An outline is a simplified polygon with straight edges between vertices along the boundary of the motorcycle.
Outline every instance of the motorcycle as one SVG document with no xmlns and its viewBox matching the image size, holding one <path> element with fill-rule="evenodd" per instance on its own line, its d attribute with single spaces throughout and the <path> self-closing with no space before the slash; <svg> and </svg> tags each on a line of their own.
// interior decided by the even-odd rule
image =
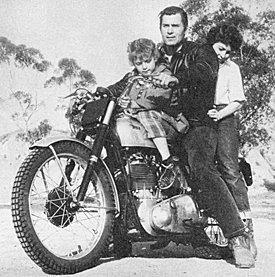
<svg viewBox="0 0 275 277">
<path fill-rule="evenodd" d="M 48 274 L 73 274 L 96 266 L 101 258 L 112 255 L 119 257 L 131 256 L 132 244 L 136 242 L 151 242 L 152 251 L 167 246 L 171 241 L 177 244 L 192 245 L 197 257 L 221 259 L 229 252 L 228 243 L 218 223 L 207 210 L 200 208 L 197 199 L 197 192 L 193 191 L 188 165 L 181 159 L 178 164 L 176 178 L 172 185 L 164 187 L 159 185 L 159 179 L 163 171 L 160 156 L 152 140 L 144 137 L 145 129 L 136 119 L 124 113 L 119 105 L 119 101 L 105 88 L 99 87 L 95 93 L 81 88 L 69 96 L 73 101 L 72 110 L 73 118 L 81 118 L 80 127 L 74 137 L 51 137 L 42 139 L 30 147 L 30 152 L 18 170 L 12 190 L 12 215 L 14 228 L 24 250 L 32 260 Z M 177 139 L 171 139 L 169 146 L 172 154 L 179 153 Z"/>
</svg>

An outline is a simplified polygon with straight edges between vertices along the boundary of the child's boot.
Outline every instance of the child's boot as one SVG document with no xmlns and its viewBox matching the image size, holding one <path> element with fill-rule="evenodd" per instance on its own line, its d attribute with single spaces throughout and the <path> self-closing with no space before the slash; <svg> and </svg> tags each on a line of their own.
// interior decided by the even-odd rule
<svg viewBox="0 0 275 277">
<path fill-rule="evenodd" d="M 170 156 L 170 157 L 162 162 L 162 166 L 164 169 L 164 171 L 161 176 L 159 180 L 159 187 L 162 189 L 167 189 L 172 186 L 174 182 L 177 175 L 176 166 L 176 164 L 175 163 L 179 161 L 178 157 L 172 156 Z"/>
</svg>

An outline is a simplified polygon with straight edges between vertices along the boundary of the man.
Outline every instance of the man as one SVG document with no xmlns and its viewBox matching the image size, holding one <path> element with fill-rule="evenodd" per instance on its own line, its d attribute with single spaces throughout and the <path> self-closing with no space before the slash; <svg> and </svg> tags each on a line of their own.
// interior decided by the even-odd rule
<svg viewBox="0 0 275 277">
<path fill-rule="evenodd" d="M 245 226 L 241 218 L 235 201 L 217 169 L 215 162 L 216 147 L 218 140 L 215 121 L 206 114 L 213 108 L 217 78 L 219 66 L 217 56 L 213 48 L 207 44 L 199 46 L 194 43 L 186 41 L 185 36 L 185 32 L 188 26 L 187 14 L 181 8 L 172 6 L 163 10 L 160 14 L 160 29 L 164 45 L 160 48 L 164 59 L 169 60 L 172 72 L 172 77 L 161 73 L 155 82 L 168 87 L 170 82 L 176 82 L 179 89 L 175 90 L 174 100 L 171 105 L 173 111 L 178 110 L 182 111 L 189 121 L 191 127 L 184 140 L 184 147 L 187 154 L 193 180 L 204 199 L 208 209 L 215 215 L 225 235 L 229 240 L 235 259 L 236 266 L 242 268 L 249 268 L 254 267 L 255 261 L 250 250 L 250 237 L 245 231 Z"/>
</svg>

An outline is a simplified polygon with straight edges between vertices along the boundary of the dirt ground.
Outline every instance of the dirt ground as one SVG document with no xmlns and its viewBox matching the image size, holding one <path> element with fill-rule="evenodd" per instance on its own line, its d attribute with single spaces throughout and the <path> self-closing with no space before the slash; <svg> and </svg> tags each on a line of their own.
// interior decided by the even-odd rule
<svg viewBox="0 0 275 277">
<path fill-rule="evenodd" d="M 199 277 L 206 276 L 208 277 L 217 276 L 268 277 L 275 276 L 275 192 L 251 196 L 251 205 L 254 212 L 254 217 L 255 235 L 259 253 L 255 268 L 251 269 L 238 269 L 227 261 L 223 260 L 211 260 L 201 259 L 193 257 L 192 248 L 181 246 L 177 246 L 172 243 L 161 250 L 155 251 L 149 250 L 149 244 L 134 244 L 133 251 L 133 257 L 121 259 L 107 258 L 102 260 L 98 266 L 94 268 L 72 275 L 79 277 L 93 276 L 100 277 L 109 277 L 113 276 L 126 277 L 148 277 L 161 277 L 194 276 Z M 47 276 L 37 265 L 30 260 L 23 250 L 16 236 L 12 223 L 10 207 L 3 204 L 0 208 L 1 215 L 0 220 L 0 268 L 1 276 L 25 276 L 32 277 Z"/>
</svg>

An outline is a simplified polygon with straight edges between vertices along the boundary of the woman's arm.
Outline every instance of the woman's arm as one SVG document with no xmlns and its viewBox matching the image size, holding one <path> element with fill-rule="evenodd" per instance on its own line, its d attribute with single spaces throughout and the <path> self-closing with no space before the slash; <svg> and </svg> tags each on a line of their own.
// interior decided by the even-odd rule
<svg viewBox="0 0 275 277">
<path fill-rule="evenodd" d="M 232 114 L 233 114 L 241 108 L 243 104 L 243 102 L 234 101 L 229 104 L 224 108 L 218 111 L 215 106 L 214 109 L 209 110 L 208 113 L 209 117 L 213 119 L 214 121 L 218 121 Z"/>
</svg>

